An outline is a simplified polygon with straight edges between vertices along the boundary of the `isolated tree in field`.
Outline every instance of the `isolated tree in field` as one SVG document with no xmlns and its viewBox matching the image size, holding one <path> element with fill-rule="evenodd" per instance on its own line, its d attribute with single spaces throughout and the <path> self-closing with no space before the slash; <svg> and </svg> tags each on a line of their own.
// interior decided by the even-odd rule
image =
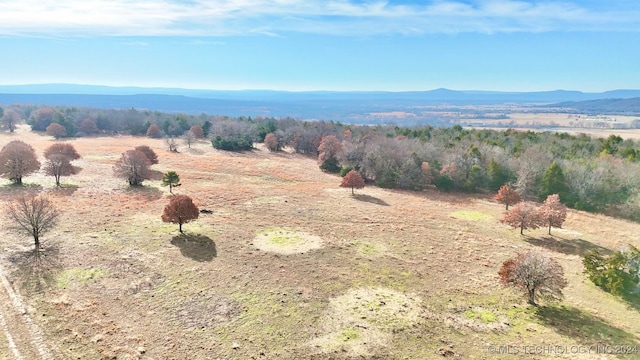
<svg viewBox="0 0 640 360">
<path fill-rule="evenodd" d="M 72 144 L 66 143 L 57 143 L 50 146 L 45 150 L 44 155 L 46 159 L 54 155 L 61 155 L 69 159 L 69 161 L 80 159 L 81 157 L 76 150 Z"/>
<path fill-rule="evenodd" d="M 516 190 L 512 188 L 508 185 L 502 185 L 495 196 L 494 195 L 494 200 L 502 204 L 506 204 L 506 210 L 508 210 L 510 205 L 514 205 L 518 203 L 522 200 L 520 194 Z"/>
<path fill-rule="evenodd" d="M 528 202 L 522 202 L 517 204 L 505 214 L 504 218 L 500 220 L 502 223 L 506 223 L 514 228 L 520 228 L 520 233 L 522 236 L 524 229 L 538 229 L 542 224 L 538 210 L 535 204 Z"/>
<path fill-rule="evenodd" d="M 166 142 L 167 147 L 168 147 L 170 152 L 178 153 L 178 145 L 176 141 L 173 137 L 169 137 L 171 138 L 167 138 L 165 142 Z"/>
<path fill-rule="evenodd" d="M 537 251 L 530 251 L 518 254 L 515 258 L 506 260 L 499 271 L 500 281 L 502 284 L 515 287 L 522 290 L 526 293 L 529 304 L 536 305 L 536 299 L 541 298 L 545 298 L 553 300 L 559 300 L 562 296 L 562 290 L 567 284 L 562 267 L 558 262 L 545 253 Z"/>
<path fill-rule="evenodd" d="M 12 109 L 8 109 L 4 112 L 4 116 L 1 116 L 2 123 L 9 131 L 10 132 L 14 132 L 16 125 L 20 120 L 20 116 L 17 112 Z"/>
<path fill-rule="evenodd" d="M 7 178 L 15 184 L 22 184 L 22 178 L 39 170 L 41 165 L 37 158 L 34 149 L 29 145 L 19 140 L 14 140 L 5 145 L 0 152 L 0 176 Z"/>
<path fill-rule="evenodd" d="M 131 186 L 137 186 L 141 185 L 143 181 L 150 178 L 150 172 L 149 168 L 151 164 L 148 158 L 143 152 L 136 150 L 130 150 L 122 154 L 121 158 L 116 163 L 114 166 L 114 172 L 116 176 L 127 180 Z"/>
<path fill-rule="evenodd" d="M 363 179 L 357 170 L 352 170 L 343 177 L 340 187 L 347 187 L 352 189 L 352 195 L 354 195 L 354 188 L 360 189 L 364 188 L 365 184 Z"/>
<path fill-rule="evenodd" d="M 21 197 L 9 204 L 6 212 L 12 224 L 11 226 L 13 230 L 20 232 L 33 237 L 36 254 L 40 249 L 40 240 L 42 235 L 56 225 L 59 216 L 59 212 L 50 200 L 44 197 L 32 197 Z"/>
<path fill-rule="evenodd" d="M 551 235 L 551 227 L 561 228 L 563 223 L 566 219 L 567 213 L 567 207 L 561 203 L 558 194 L 554 194 L 548 196 L 538 210 L 541 221 L 543 225 L 548 226 L 548 234 Z"/>
<path fill-rule="evenodd" d="M 47 135 L 52 136 L 56 139 L 58 139 L 67 135 L 67 131 L 66 131 L 65 127 L 57 123 L 51 123 L 46 129 L 46 133 Z"/>
<path fill-rule="evenodd" d="M 198 218 L 199 214 L 199 210 L 193 203 L 192 199 L 185 195 L 176 195 L 171 198 L 169 204 L 164 208 L 164 212 L 162 216 L 162 222 L 169 222 L 179 224 L 179 230 L 182 234 L 182 225 Z"/>
<path fill-rule="evenodd" d="M 193 125 L 189 130 L 194 136 L 197 139 L 203 139 L 205 136 L 203 128 L 199 125 Z"/>
<path fill-rule="evenodd" d="M 99 131 L 95 121 L 89 118 L 87 118 L 81 121 L 78 127 L 78 131 L 79 131 L 87 135 L 92 135 L 98 133 Z"/>
<path fill-rule="evenodd" d="M 178 174 L 174 171 L 170 171 L 164 174 L 163 173 L 162 182 L 162 186 L 169 186 L 170 192 L 170 193 L 174 194 L 172 192 L 172 188 L 181 186 L 180 182 L 180 178 Z"/>
<path fill-rule="evenodd" d="M 191 147 L 192 143 L 194 143 L 196 139 L 195 135 L 190 131 L 187 131 L 183 136 L 183 138 L 186 145 L 187 143 L 189 150 Z"/>
<path fill-rule="evenodd" d="M 146 134 L 148 137 L 155 138 L 161 138 L 163 135 L 163 133 L 159 126 L 155 124 L 151 124 L 148 128 Z"/>
<path fill-rule="evenodd" d="M 134 150 L 140 151 L 141 152 L 145 154 L 151 165 L 157 164 L 159 163 L 157 155 L 150 147 L 145 145 L 141 145 L 134 148 Z"/>
<path fill-rule="evenodd" d="M 60 187 L 60 177 L 74 175 L 78 173 L 79 169 L 71 164 L 71 161 L 81 158 L 80 156 L 71 144 L 61 143 L 63 144 L 55 144 L 46 149 L 44 155 L 47 160 L 43 167 L 47 175 L 54 176 L 56 182 L 56 186 Z"/>
</svg>

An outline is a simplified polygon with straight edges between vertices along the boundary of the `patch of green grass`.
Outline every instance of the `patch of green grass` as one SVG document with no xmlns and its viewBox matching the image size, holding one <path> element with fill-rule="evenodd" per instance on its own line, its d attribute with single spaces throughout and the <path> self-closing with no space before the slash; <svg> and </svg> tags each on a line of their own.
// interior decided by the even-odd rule
<svg viewBox="0 0 640 360">
<path fill-rule="evenodd" d="M 284 228 L 269 228 L 258 233 L 262 236 L 267 237 L 269 242 L 281 246 L 291 246 L 296 245 L 300 243 L 304 240 L 297 232 L 292 229 Z"/>
<path fill-rule="evenodd" d="M 489 220 L 493 219 L 493 216 L 481 212 L 475 211 L 465 210 L 461 210 L 452 213 L 451 216 L 457 219 L 464 220 L 478 221 L 479 220 Z"/>
<path fill-rule="evenodd" d="M 82 285 L 86 284 L 90 282 L 97 281 L 108 276 L 107 270 L 100 268 L 73 268 L 62 271 L 57 277 L 56 287 L 60 289 L 66 288 L 73 284 L 77 284 Z"/>
<path fill-rule="evenodd" d="M 464 316 L 470 319 L 476 319 L 480 320 L 485 323 L 492 323 L 497 321 L 498 319 L 496 315 L 492 312 L 488 310 L 480 308 L 477 308 L 468 310 L 464 313 Z"/>
<path fill-rule="evenodd" d="M 348 327 L 339 332 L 338 333 L 338 340 L 343 342 L 347 342 L 355 340 L 359 338 L 360 337 L 360 333 L 358 329 L 352 327 Z"/>
</svg>

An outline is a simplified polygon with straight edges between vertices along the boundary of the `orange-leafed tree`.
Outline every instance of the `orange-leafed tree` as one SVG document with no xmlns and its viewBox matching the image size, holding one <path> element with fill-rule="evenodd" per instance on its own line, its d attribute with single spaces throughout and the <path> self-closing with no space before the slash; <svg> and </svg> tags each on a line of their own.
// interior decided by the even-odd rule
<svg viewBox="0 0 640 360">
<path fill-rule="evenodd" d="M 194 125 L 190 128 L 189 132 L 191 132 L 194 136 L 197 139 L 201 139 L 205 137 L 203 128 L 199 125 Z"/>
<path fill-rule="evenodd" d="M 4 146 L 0 152 L 0 176 L 7 178 L 15 184 L 22 185 L 22 178 L 39 170 L 41 165 L 37 158 L 35 151 L 31 146 L 19 140 L 13 140 Z"/>
<path fill-rule="evenodd" d="M 319 154 L 318 157 L 318 163 L 322 163 L 329 160 L 337 158 L 338 154 L 342 151 L 342 145 L 335 135 L 330 135 L 322 137 L 318 149 Z"/>
<path fill-rule="evenodd" d="M 264 141 L 265 145 L 269 151 L 274 152 L 280 151 L 281 149 L 281 144 L 277 137 L 274 133 L 268 133 L 265 137 Z"/>
<path fill-rule="evenodd" d="M 508 185 L 502 185 L 499 189 L 497 193 L 494 197 L 494 200 L 502 204 L 506 204 L 506 210 L 508 210 L 510 205 L 514 205 L 520 202 L 522 199 L 519 193 L 514 189 Z"/>
<path fill-rule="evenodd" d="M 155 138 L 160 138 L 163 136 L 163 132 L 158 125 L 154 124 L 151 124 L 148 128 L 146 134 L 148 137 Z"/>
<path fill-rule="evenodd" d="M 151 165 L 157 164 L 159 163 L 157 155 L 150 147 L 145 145 L 141 145 L 134 148 L 134 150 L 140 151 L 141 152 L 145 154 Z"/>
<path fill-rule="evenodd" d="M 520 228 L 520 234 L 522 234 L 525 229 L 538 229 L 542 224 L 537 207 L 536 205 L 530 202 L 520 202 L 510 209 L 500 221 L 509 225 L 515 228 Z"/>
<path fill-rule="evenodd" d="M 365 184 L 363 179 L 359 172 L 355 170 L 350 170 L 343 178 L 340 187 L 352 188 L 352 195 L 354 195 L 354 188 L 360 189 L 364 188 Z"/>
<path fill-rule="evenodd" d="M 140 186 L 144 180 L 149 179 L 151 174 L 149 168 L 151 164 L 148 158 L 143 152 L 136 150 L 130 150 L 122 154 L 121 158 L 114 164 L 114 172 L 116 176 L 127 180 L 131 186 Z"/>
<path fill-rule="evenodd" d="M 80 156 L 72 144 L 66 143 L 57 143 L 50 146 L 45 150 L 44 155 L 46 159 L 54 155 L 61 155 L 69 159 L 70 161 L 80 159 Z"/>
<path fill-rule="evenodd" d="M 52 136 L 56 139 L 58 139 L 67 135 L 67 133 L 65 127 L 57 123 L 52 123 L 46 127 L 46 134 L 50 136 Z"/>
<path fill-rule="evenodd" d="M 46 149 L 44 155 L 47 160 L 43 167 L 47 175 L 54 176 L 56 182 L 56 186 L 60 187 L 60 180 L 61 176 L 68 176 L 77 174 L 79 172 L 79 168 L 72 165 L 71 161 L 81 158 L 80 156 L 71 144 L 63 143 L 55 144 Z"/>
<path fill-rule="evenodd" d="M 179 230 L 182 234 L 182 225 L 198 218 L 199 216 L 199 209 L 194 204 L 191 198 L 185 195 L 175 195 L 170 199 L 169 204 L 165 206 L 162 218 L 163 222 L 179 223 Z"/>
<path fill-rule="evenodd" d="M 82 120 L 78 126 L 78 130 L 83 133 L 88 135 L 92 135 L 98 133 L 99 131 L 95 121 L 89 118 L 85 118 L 87 119 Z"/>
<path fill-rule="evenodd" d="M 566 219 L 567 213 L 567 207 L 560 202 L 559 194 L 553 194 L 548 196 L 538 210 L 539 211 L 539 215 L 543 225 L 548 226 L 548 234 L 551 235 L 551 227 L 561 228 L 563 223 Z"/>
<path fill-rule="evenodd" d="M 562 290 L 567 284 L 562 267 L 558 262 L 545 253 L 537 251 L 530 251 L 518 254 L 515 258 L 508 259 L 503 263 L 501 268 L 498 273 L 502 284 L 518 288 L 526 293 L 529 304 L 536 305 L 536 299 L 541 298 L 545 298 L 553 300 L 559 300 L 562 296 Z"/>
</svg>

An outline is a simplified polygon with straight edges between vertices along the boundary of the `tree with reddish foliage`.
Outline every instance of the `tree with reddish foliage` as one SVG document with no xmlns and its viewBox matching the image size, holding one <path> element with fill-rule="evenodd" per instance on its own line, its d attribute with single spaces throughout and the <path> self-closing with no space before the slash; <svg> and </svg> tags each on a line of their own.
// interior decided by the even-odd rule
<svg viewBox="0 0 640 360">
<path fill-rule="evenodd" d="M 31 146 L 19 140 L 13 140 L 3 147 L 0 153 L 0 176 L 5 177 L 12 181 L 13 183 L 18 185 L 22 184 L 22 178 L 39 170 L 41 165 L 37 158 L 35 151 Z"/>
<path fill-rule="evenodd" d="M 60 155 L 64 156 L 69 159 L 69 161 L 80 159 L 81 157 L 77 152 L 73 145 L 68 143 L 57 143 L 50 146 L 45 150 L 44 155 L 47 159 L 54 155 Z"/>
<path fill-rule="evenodd" d="M 497 193 L 494 197 L 494 200 L 502 204 L 506 204 L 506 210 L 508 210 L 510 205 L 514 205 L 520 202 L 522 199 L 519 193 L 508 185 L 502 185 L 499 189 Z"/>
<path fill-rule="evenodd" d="M 344 177 L 341 182 L 340 187 L 350 187 L 352 190 L 352 195 L 355 195 L 354 188 L 360 189 L 364 188 L 365 184 L 363 179 L 358 171 L 354 170 L 350 170 Z"/>
<path fill-rule="evenodd" d="M 205 137 L 203 128 L 199 125 L 194 125 L 190 128 L 189 132 L 191 132 L 197 140 L 198 139 L 202 139 Z"/>
<path fill-rule="evenodd" d="M 530 202 L 522 202 L 517 204 L 509 211 L 505 214 L 504 218 L 499 221 L 505 223 L 515 228 L 520 228 L 520 233 L 522 236 L 524 229 L 536 229 L 543 225 L 536 205 Z"/>
<path fill-rule="evenodd" d="M 335 135 L 330 135 L 322 137 L 318 149 L 318 162 L 321 163 L 334 158 L 337 158 L 338 154 L 342 151 L 342 145 Z"/>
<path fill-rule="evenodd" d="M 56 140 L 67 135 L 67 133 L 65 127 L 57 123 L 51 123 L 46 129 L 46 134 L 50 136 L 53 136 Z"/>
<path fill-rule="evenodd" d="M 21 197 L 14 201 L 8 205 L 6 213 L 13 224 L 13 230 L 24 233 L 34 238 L 35 252 L 39 254 L 40 248 L 40 239 L 42 235 L 56 225 L 59 215 L 59 211 L 55 208 L 50 200 L 44 197 L 32 197 Z"/>
<path fill-rule="evenodd" d="M 148 137 L 155 138 L 160 138 L 163 136 L 163 132 L 158 125 L 154 124 L 151 124 L 148 128 L 146 134 Z"/>
<path fill-rule="evenodd" d="M 157 164 L 159 163 L 157 155 L 150 147 L 145 145 L 141 145 L 134 148 L 134 150 L 140 151 L 141 152 L 145 154 L 151 165 Z"/>
<path fill-rule="evenodd" d="M 141 185 L 143 181 L 150 178 L 150 172 L 149 168 L 151 164 L 148 158 L 143 152 L 136 150 L 130 150 L 124 153 L 114 166 L 114 172 L 116 176 L 127 180 L 131 186 L 137 186 Z"/>
<path fill-rule="evenodd" d="M 551 235 L 551 227 L 561 228 L 563 223 L 566 219 L 567 213 L 567 207 L 560 202 L 559 194 L 553 194 L 549 195 L 538 210 L 543 225 L 548 226 L 548 234 Z"/>
<path fill-rule="evenodd" d="M 74 175 L 78 173 L 79 169 L 71 164 L 71 161 L 81 158 L 80 156 L 72 145 L 63 143 L 64 144 L 55 144 L 46 149 L 44 155 L 47 160 L 43 167 L 47 175 L 54 176 L 56 182 L 56 186 L 60 188 L 60 177 Z"/>
<path fill-rule="evenodd" d="M 199 210 L 193 203 L 192 199 L 185 195 L 175 195 L 170 200 L 169 204 L 164 208 L 164 212 L 162 216 L 162 222 L 169 222 L 179 224 L 179 230 L 182 234 L 182 225 L 198 218 L 199 216 Z"/>
<path fill-rule="evenodd" d="M 94 120 L 90 119 L 91 118 L 87 118 L 83 120 L 82 121 L 78 126 L 78 130 L 83 133 L 87 135 L 91 135 L 95 134 L 99 132 L 99 130 Z"/>
<path fill-rule="evenodd" d="M 536 251 L 529 251 L 527 252 L 518 254 L 515 258 L 508 259 L 503 263 L 501 268 L 498 273 L 502 284 L 515 287 L 524 291 L 527 295 L 528 303 L 535 306 L 537 298 L 545 298 L 553 300 L 559 300 L 562 296 L 562 290 L 567 284 L 561 265 L 547 254 Z"/>
<path fill-rule="evenodd" d="M 278 139 L 276 135 L 273 133 L 268 133 L 265 137 L 264 142 L 268 150 L 272 152 L 276 152 L 281 150 L 281 144 Z"/>
</svg>

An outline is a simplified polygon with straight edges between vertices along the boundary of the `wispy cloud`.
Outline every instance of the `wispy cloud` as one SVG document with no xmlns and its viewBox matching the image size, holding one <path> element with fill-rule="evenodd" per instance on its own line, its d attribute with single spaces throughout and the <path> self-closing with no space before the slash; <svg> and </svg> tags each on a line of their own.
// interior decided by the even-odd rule
<svg viewBox="0 0 640 360">
<path fill-rule="evenodd" d="M 570 0 L 564 2 L 528 0 L 447 0 L 417 1 L 413 4 L 406 2 L 368 0 L 189 0 L 0 0 L 0 35 L 11 36 L 201 36 L 219 36 L 257 34 L 272 36 L 288 32 L 346 35 L 407 34 L 477 32 L 485 33 L 566 31 L 640 31 L 640 2 L 624 0 L 603 2 Z"/>
</svg>

